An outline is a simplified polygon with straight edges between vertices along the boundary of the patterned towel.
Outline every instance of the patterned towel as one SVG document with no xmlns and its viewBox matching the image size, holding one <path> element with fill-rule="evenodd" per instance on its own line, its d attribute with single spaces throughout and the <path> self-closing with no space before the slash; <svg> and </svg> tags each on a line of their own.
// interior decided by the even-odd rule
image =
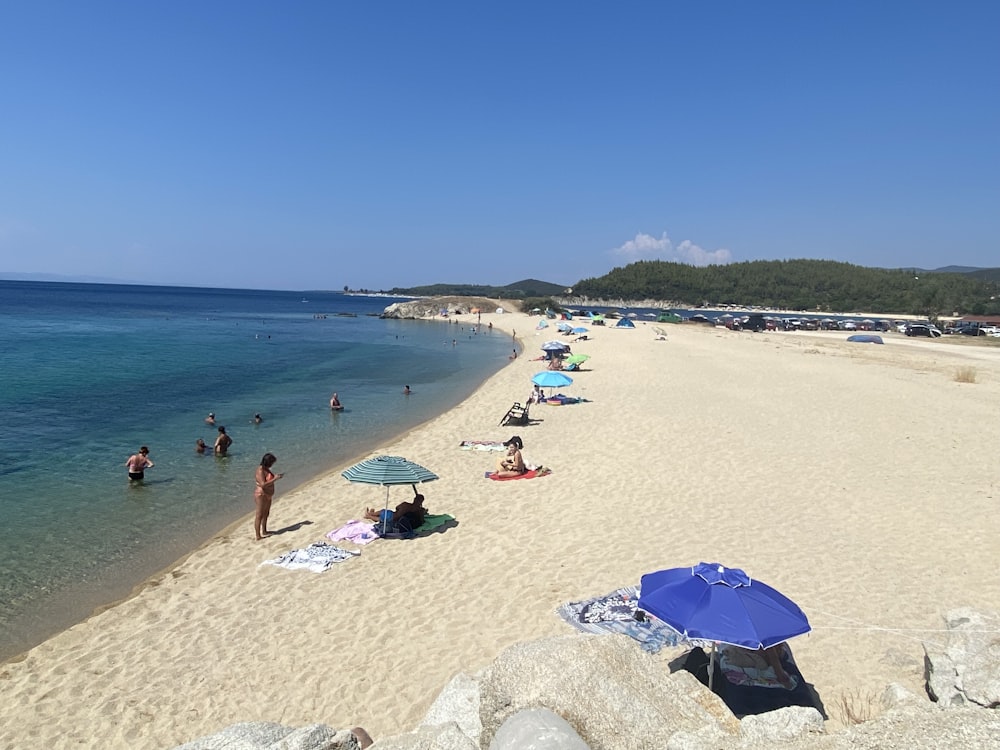
<svg viewBox="0 0 1000 750">
<path fill-rule="evenodd" d="M 326 571 L 334 564 L 360 555 L 360 551 L 350 551 L 322 542 L 316 542 L 303 549 L 293 550 L 277 558 L 264 561 L 260 565 L 272 565 L 292 569 L 306 569 L 317 573 Z"/>
<path fill-rule="evenodd" d="M 605 596 L 562 605 L 556 610 L 561 618 L 581 631 L 598 634 L 617 633 L 626 635 L 640 642 L 642 648 L 651 653 L 657 653 L 665 646 L 676 646 L 680 640 L 679 634 L 661 622 L 647 618 L 640 622 L 635 619 L 640 588 L 634 586 L 618 589 Z"/>
<path fill-rule="evenodd" d="M 502 442 L 498 441 L 465 440 L 459 444 L 460 449 L 465 450 L 488 451 L 505 451 L 506 447 Z"/>
</svg>

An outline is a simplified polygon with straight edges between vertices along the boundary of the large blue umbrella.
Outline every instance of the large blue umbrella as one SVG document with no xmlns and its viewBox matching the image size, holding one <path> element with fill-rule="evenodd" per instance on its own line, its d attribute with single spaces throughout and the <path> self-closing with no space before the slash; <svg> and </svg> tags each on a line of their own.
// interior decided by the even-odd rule
<svg viewBox="0 0 1000 750">
<path fill-rule="evenodd" d="M 714 671 L 715 644 L 724 643 L 754 650 L 770 647 L 811 630 L 807 617 L 795 603 L 767 584 L 752 579 L 741 569 L 725 567 L 717 563 L 701 563 L 691 567 L 667 569 L 644 575 L 641 580 L 641 595 L 637 606 L 667 624 L 688 639 L 713 642 L 712 667 Z"/>
<path fill-rule="evenodd" d="M 573 379 L 559 371 L 552 370 L 548 370 L 539 373 L 532 377 L 532 382 L 541 387 L 559 388 L 573 384 Z"/>
<path fill-rule="evenodd" d="M 398 456 L 380 455 L 355 464 L 342 472 L 342 476 L 350 482 L 386 486 L 386 498 L 385 509 L 388 510 L 389 498 L 389 486 L 413 484 L 415 492 L 415 484 L 436 480 L 440 477 L 418 464 Z M 387 526 L 387 514 L 383 514 L 383 532 Z"/>
</svg>

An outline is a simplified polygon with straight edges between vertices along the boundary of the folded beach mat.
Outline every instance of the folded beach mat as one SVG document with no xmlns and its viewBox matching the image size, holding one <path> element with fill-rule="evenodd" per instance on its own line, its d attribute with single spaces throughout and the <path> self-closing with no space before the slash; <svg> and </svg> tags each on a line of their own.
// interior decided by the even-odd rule
<svg viewBox="0 0 1000 750">
<path fill-rule="evenodd" d="M 525 479 L 529 479 L 550 474 L 552 470 L 545 468 L 541 468 L 537 469 L 533 469 L 519 475 L 503 477 L 499 477 L 496 472 L 490 473 L 485 475 L 486 477 L 495 481 L 501 481 Z"/>
</svg>

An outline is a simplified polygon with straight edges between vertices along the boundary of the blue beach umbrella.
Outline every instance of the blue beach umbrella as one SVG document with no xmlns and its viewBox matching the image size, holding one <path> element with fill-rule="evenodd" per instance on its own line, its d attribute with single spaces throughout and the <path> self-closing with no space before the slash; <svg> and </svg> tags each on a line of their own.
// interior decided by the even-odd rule
<svg viewBox="0 0 1000 750">
<path fill-rule="evenodd" d="M 641 580 L 641 594 L 637 607 L 666 623 L 687 639 L 712 642 L 711 677 L 714 666 L 716 644 L 723 643 L 753 650 L 770 647 L 811 630 L 807 617 L 795 603 L 767 584 L 752 579 L 741 569 L 725 567 L 717 563 L 700 563 L 692 567 L 667 569 L 644 575 Z"/>
<path fill-rule="evenodd" d="M 588 328 L 582 326 L 578 326 L 573 328 L 571 332 L 575 334 L 583 334 L 589 332 Z"/>
<path fill-rule="evenodd" d="M 388 511 L 389 499 L 389 486 L 412 484 L 416 493 L 415 484 L 437 480 L 438 476 L 421 465 L 398 456 L 380 455 L 360 462 L 343 471 L 342 476 L 350 482 L 386 486 L 385 510 Z M 387 527 L 387 514 L 383 513 L 383 533 Z"/>
<path fill-rule="evenodd" d="M 540 387 L 559 388 L 573 384 L 573 379 L 559 371 L 552 370 L 548 370 L 539 373 L 532 377 L 532 382 Z"/>
</svg>

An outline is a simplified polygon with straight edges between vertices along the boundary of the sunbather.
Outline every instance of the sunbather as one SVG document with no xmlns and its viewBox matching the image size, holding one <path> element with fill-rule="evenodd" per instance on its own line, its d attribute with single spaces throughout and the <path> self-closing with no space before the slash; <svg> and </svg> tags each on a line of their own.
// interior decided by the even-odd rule
<svg viewBox="0 0 1000 750">
<path fill-rule="evenodd" d="M 386 521 L 385 515 L 389 513 L 388 522 L 394 528 L 401 527 L 407 527 L 411 530 L 421 526 L 427 514 L 427 510 L 423 507 L 424 495 L 417 493 L 412 501 L 405 501 L 397 505 L 394 511 L 384 510 L 380 511 L 372 508 L 365 508 L 364 517 L 369 520 L 381 523 Z"/>
<path fill-rule="evenodd" d="M 526 468 L 520 451 L 518 447 L 519 440 L 512 439 L 506 442 L 508 450 L 507 454 L 502 458 L 498 464 L 496 475 L 501 478 L 519 476 L 526 472 Z"/>
</svg>

